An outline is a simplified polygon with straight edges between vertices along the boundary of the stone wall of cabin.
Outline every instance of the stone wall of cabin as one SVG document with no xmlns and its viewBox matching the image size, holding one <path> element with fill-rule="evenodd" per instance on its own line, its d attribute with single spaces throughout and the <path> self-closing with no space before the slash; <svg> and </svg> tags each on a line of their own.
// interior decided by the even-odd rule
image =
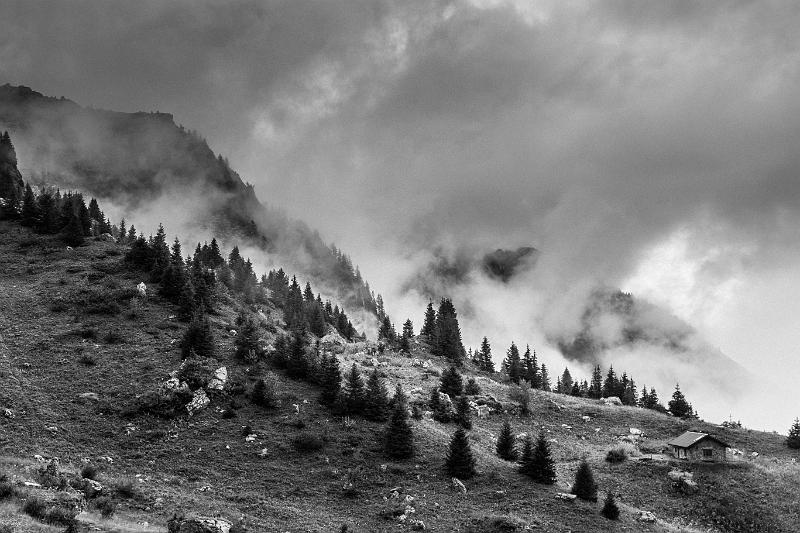
<svg viewBox="0 0 800 533">
<path fill-rule="evenodd" d="M 695 461 L 707 461 L 720 462 L 726 460 L 726 448 L 715 441 L 711 439 L 703 439 L 686 450 L 686 460 Z M 705 449 L 711 449 L 712 457 L 705 457 L 703 451 Z M 677 459 L 679 456 L 679 449 L 673 446 L 673 454 Z"/>
</svg>

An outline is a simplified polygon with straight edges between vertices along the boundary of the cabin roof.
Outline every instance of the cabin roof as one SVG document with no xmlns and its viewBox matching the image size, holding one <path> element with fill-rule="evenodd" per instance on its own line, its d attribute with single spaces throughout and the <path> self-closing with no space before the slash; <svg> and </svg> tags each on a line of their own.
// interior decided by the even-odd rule
<svg viewBox="0 0 800 533">
<path fill-rule="evenodd" d="M 730 447 L 728 444 L 713 436 L 706 433 L 688 431 L 668 442 L 668 445 L 684 448 L 688 448 L 707 438 L 715 441 L 725 447 Z"/>
</svg>

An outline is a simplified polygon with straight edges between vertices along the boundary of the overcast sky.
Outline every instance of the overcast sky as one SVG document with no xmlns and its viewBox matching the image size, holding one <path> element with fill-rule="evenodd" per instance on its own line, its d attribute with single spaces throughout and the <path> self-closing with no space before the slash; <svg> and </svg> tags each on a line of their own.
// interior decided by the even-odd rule
<svg viewBox="0 0 800 533">
<path fill-rule="evenodd" d="M 65 96 L 84 105 L 122 110 L 161 110 L 205 136 L 255 187 L 262 200 L 285 207 L 349 251 L 395 314 L 422 318 L 413 301 L 399 294 L 401 283 L 433 247 L 483 249 L 533 244 L 543 252 L 536 283 L 555 294 L 599 281 L 626 288 L 668 307 L 745 367 L 786 380 L 800 379 L 800 149 L 800 5 L 790 1 L 520 1 L 408 2 L 302 0 L 235 2 L 187 1 L 99 1 L 47 2 L 5 0 L 0 6 L 0 82 L 28 85 L 48 95 Z M 530 310 L 522 306 L 518 329 L 503 332 L 522 341 Z M 473 345 L 484 332 L 475 327 L 464 335 Z"/>
</svg>

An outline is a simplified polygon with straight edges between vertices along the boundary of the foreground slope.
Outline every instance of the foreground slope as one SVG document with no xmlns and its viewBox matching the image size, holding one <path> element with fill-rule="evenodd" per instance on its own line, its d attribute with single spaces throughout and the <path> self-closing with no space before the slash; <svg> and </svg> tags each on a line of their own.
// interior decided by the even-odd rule
<svg viewBox="0 0 800 533">
<path fill-rule="evenodd" d="M 387 462 L 380 449 L 383 426 L 357 418 L 338 418 L 316 402 L 319 389 L 276 372 L 280 407 L 270 412 L 251 404 L 242 392 L 270 368 L 269 360 L 249 366 L 234 360 L 230 330 L 241 307 L 235 299 L 221 295 L 213 320 L 219 361 L 229 369 L 228 389 L 197 415 L 165 420 L 136 411 L 136 397 L 156 388 L 180 365 L 179 342 L 186 325 L 174 318 L 176 308 L 152 293 L 139 299 L 135 288 L 142 276 L 123 265 L 124 246 L 98 240 L 70 251 L 56 238 L 38 236 L 12 222 L 0 222 L 0 409 L 10 409 L 11 417 L 0 417 L 1 467 L 15 483 L 36 479 L 37 456 L 59 458 L 64 471 L 77 471 L 87 462 L 101 468 L 97 479 L 107 487 L 118 506 L 114 518 L 105 520 L 91 507 L 79 517 L 107 531 L 166 531 L 166 522 L 174 513 L 195 512 L 241 522 L 250 531 L 336 531 L 346 523 L 351 531 L 407 531 L 423 522 L 430 531 L 699 531 L 793 531 L 798 522 L 800 469 L 779 435 L 714 427 L 702 422 L 678 420 L 638 408 L 605 406 L 593 401 L 534 391 L 529 416 L 522 416 L 497 376 L 474 374 L 484 393 L 497 399 L 505 410 L 477 420 L 470 436 L 480 475 L 466 482 L 467 494 L 454 491 L 442 467 L 447 444 L 456 426 L 427 419 L 413 421 L 417 454 L 406 462 Z M 666 474 L 675 464 L 660 454 L 666 441 L 688 428 L 713 432 L 746 454 L 758 452 L 760 457 L 721 465 L 693 465 L 700 492 L 690 497 L 674 491 Z M 557 463 L 557 486 L 535 485 L 494 454 L 494 440 L 504 419 L 510 418 L 516 433 L 546 431 Z M 378 357 L 387 385 L 401 384 L 414 402 L 424 401 L 444 367 L 435 358 L 427 370 L 412 365 L 414 359 L 429 359 L 424 343 L 417 339 L 409 356 L 388 352 Z M 607 521 L 599 513 L 599 504 L 561 501 L 554 494 L 568 489 L 580 458 L 589 459 L 602 493 L 613 489 L 623 510 L 620 522 Z M 57 497 L 57 491 L 34 488 L 27 495 L 22 487 L 19 502 L 0 502 L 0 522 L 15 523 L 15 531 L 62 531 L 20 515 L 17 507 L 30 496 Z M 647 435 L 630 449 L 634 458 L 614 466 L 602 459 L 633 426 Z M 344 372 L 354 362 L 363 367 L 374 364 L 364 343 L 334 347 Z M 264 336 L 281 329 L 280 314 L 265 308 L 261 325 Z M 298 437 L 319 437 L 321 448 L 297 446 Z M 652 524 L 636 519 L 640 510 L 653 511 L 659 520 Z M 249 442 L 241 430 L 244 425 L 256 438 Z M 409 505 L 414 509 L 403 522 L 399 518 Z M 652 461 L 639 460 L 652 451 Z M 237 417 L 224 414 L 233 407 Z"/>
</svg>

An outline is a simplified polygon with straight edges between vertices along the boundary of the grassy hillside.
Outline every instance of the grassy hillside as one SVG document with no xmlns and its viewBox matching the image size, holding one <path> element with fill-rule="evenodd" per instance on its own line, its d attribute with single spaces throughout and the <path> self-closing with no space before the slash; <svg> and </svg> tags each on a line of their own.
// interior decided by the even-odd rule
<svg viewBox="0 0 800 533">
<path fill-rule="evenodd" d="M 604 406 L 595 401 L 532 391 L 531 414 L 523 417 L 500 378 L 464 370 L 507 411 L 476 419 L 470 437 L 480 475 L 465 482 L 467 494 L 454 490 L 442 464 L 455 425 L 413 419 L 416 457 L 404 462 L 386 461 L 380 444 L 384 425 L 336 416 L 317 402 L 319 388 L 288 378 L 265 361 L 249 365 L 235 361 L 231 328 L 241 307 L 223 293 L 212 319 L 219 363 L 229 369 L 229 387 L 194 417 L 158 418 L 137 411 L 137 397 L 158 388 L 181 363 L 179 344 L 186 325 L 175 318 L 176 307 L 157 296 L 137 297 L 136 287 L 143 276 L 123 265 L 124 246 L 98 240 L 70 251 L 56 238 L 38 236 L 14 223 L 0 221 L 0 409 L 10 409 L 10 417 L 0 416 L 0 467 L 17 494 L 0 502 L 0 524 L 15 532 L 65 530 L 24 515 L 21 507 L 30 499 L 76 498 L 74 491 L 23 487 L 25 481 L 41 481 L 42 459 L 59 458 L 62 472 L 73 476 L 88 464 L 95 466 L 109 505 L 117 504 L 113 517 L 104 519 L 95 502 L 79 515 L 81 522 L 104 531 L 166 531 L 167 519 L 180 512 L 222 517 L 249 531 L 338 531 L 345 525 L 354 532 L 408 531 L 423 527 L 431 531 L 796 531 L 800 516 L 800 469 L 779 435 L 684 421 L 639 408 Z M 701 490 L 691 497 L 675 491 L 665 474 L 677 464 L 661 454 L 666 441 L 689 428 L 711 432 L 746 453 L 759 452 L 758 458 L 738 459 L 727 465 L 690 465 Z M 504 419 L 511 419 L 515 433 L 545 431 L 557 462 L 558 483 L 554 486 L 537 485 L 516 472 L 516 467 L 494 455 L 494 441 Z M 410 355 L 387 352 L 378 357 L 388 387 L 400 383 L 414 401 L 427 397 L 443 368 L 433 357 L 429 369 L 412 366 L 413 358 L 429 359 L 424 343 L 416 341 Z M 608 490 L 616 492 L 622 512 L 619 522 L 608 521 L 599 514 L 601 503 L 565 502 L 554 496 L 568 490 L 581 457 L 588 458 L 600 488 L 600 501 Z M 253 405 L 243 392 L 268 371 L 275 372 L 280 406 L 272 411 Z M 334 347 L 344 372 L 351 364 L 372 365 L 365 343 Z M 626 444 L 632 457 L 612 466 L 603 458 L 635 426 L 646 436 L 636 444 Z M 265 308 L 261 323 L 265 337 L 281 320 L 277 312 Z M 638 521 L 639 511 L 652 511 L 658 519 L 654 524 Z M 403 522 L 398 518 L 409 505 L 414 509 Z M 242 426 L 257 436 L 247 441 Z"/>
</svg>

